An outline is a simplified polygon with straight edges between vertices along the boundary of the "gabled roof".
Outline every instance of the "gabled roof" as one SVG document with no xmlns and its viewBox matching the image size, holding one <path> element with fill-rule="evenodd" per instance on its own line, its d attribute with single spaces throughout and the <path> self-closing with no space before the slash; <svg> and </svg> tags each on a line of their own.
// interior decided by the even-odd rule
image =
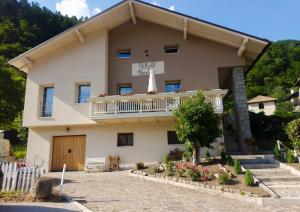
<svg viewBox="0 0 300 212">
<path fill-rule="evenodd" d="M 61 33 L 33 48 L 11 60 L 8 63 L 25 72 L 33 63 L 41 57 L 63 46 L 76 40 L 83 42 L 85 36 L 99 29 L 109 30 L 119 25 L 132 20 L 134 24 L 140 19 L 178 30 L 183 32 L 183 39 L 188 39 L 189 34 L 200 37 L 233 47 L 237 49 L 237 55 L 241 56 L 245 56 L 248 60 L 252 62 L 256 60 L 266 48 L 269 45 L 270 41 L 218 25 L 193 17 L 137 0 L 125 0 L 117 4 L 81 23 Z"/>
<path fill-rule="evenodd" d="M 266 96 L 259 95 L 251 99 L 247 102 L 248 104 L 251 103 L 268 102 L 271 101 L 277 101 L 277 99 L 275 98 L 270 97 Z"/>
</svg>

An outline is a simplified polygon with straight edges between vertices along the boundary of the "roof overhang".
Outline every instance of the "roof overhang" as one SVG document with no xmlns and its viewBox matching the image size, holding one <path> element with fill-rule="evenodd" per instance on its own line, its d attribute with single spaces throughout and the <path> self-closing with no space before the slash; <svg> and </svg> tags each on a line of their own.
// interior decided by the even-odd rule
<svg viewBox="0 0 300 212">
<path fill-rule="evenodd" d="M 220 43 L 237 49 L 237 55 L 245 57 L 250 62 L 256 61 L 269 44 L 270 41 L 237 31 L 199 19 L 147 3 L 137 0 L 125 0 L 81 23 L 59 34 L 9 61 L 9 64 L 25 72 L 27 72 L 33 66 L 35 61 L 47 54 L 56 50 L 72 42 L 77 41 L 80 43 L 84 43 L 84 38 L 88 35 L 99 29 L 108 30 L 131 20 L 135 24 L 140 19 L 168 27 L 177 30 L 182 31 L 183 35 L 183 39 L 188 39 L 189 35 L 200 37 Z"/>
</svg>

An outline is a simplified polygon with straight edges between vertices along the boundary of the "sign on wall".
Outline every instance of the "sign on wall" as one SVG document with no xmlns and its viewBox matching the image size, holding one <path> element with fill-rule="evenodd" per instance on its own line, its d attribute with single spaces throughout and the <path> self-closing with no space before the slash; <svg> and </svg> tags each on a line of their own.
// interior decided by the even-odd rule
<svg viewBox="0 0 300 212">
<path fill-rule="evenodd" d="M 153 69 L 155 74 L 164 74 L 164 61 L 156 61 L 158 62 L 154 62 L 136 63 L 132 64 L 132 76 L 138 76 L 149 75 L 150 73 L 150 69 Z"/>
</svg>

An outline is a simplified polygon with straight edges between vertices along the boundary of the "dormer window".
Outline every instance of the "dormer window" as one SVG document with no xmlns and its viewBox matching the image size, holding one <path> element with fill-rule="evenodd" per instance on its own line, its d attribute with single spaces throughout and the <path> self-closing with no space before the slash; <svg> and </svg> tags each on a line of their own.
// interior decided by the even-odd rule
<svg viewBox="0 0 300 212">
<path fill-rule="evenodd" d="M 167 45 L 165 46 L 164 47 L 164 52 L 167 54 L 174 54 L 179 53 L 179 45 Z"/>
<path fill-rule="evenodd" d="M 121 49 L 123 50 L 118 50 L 117 53 L 117 57 L 122 59 L 125 58 L 131 58 L 131 50 L 129 49 Z"/>
</svg>

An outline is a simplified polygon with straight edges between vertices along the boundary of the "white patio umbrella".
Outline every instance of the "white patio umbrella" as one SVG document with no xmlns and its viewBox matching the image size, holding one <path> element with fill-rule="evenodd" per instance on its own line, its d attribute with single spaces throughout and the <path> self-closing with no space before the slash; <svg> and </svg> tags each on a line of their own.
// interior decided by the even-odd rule
<svg viewBox="0 0 300 212">
<path fill-rule="evenodd" d="M 153 71 L 152 67 L 149 72 L 150 72 L 149 77 L 148 88 L 148 92 L 157 92 L 156 84 L 155 79 L 154 69 Z"/>
</svg>

